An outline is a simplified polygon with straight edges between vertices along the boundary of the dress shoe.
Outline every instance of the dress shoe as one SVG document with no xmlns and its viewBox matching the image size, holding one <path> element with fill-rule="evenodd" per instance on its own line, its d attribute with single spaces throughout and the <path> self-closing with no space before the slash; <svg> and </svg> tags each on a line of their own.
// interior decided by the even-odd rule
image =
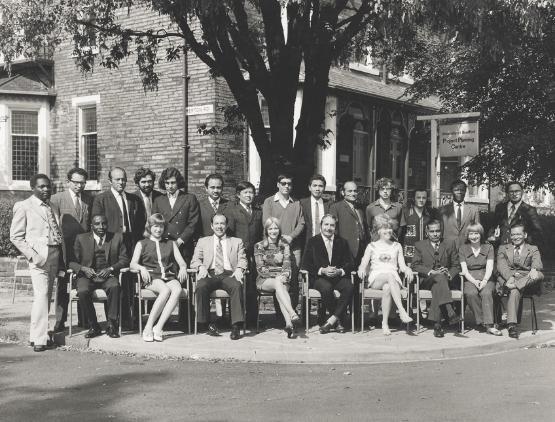
<svg viewBox="0 0 555 422">
<path fill-rule="evenodd" d="M 436 324 L 434 327 L 434 334 L 433 332 L 434 337 L 439 338 L 443 338 L 444 336 L 444 331 L 440 324 Z"/>
<path fill-rule="evenodd" d="M 154 340 L 152 331 L 148 331 L 144 330 L 142 335 L 143 339 L 143 341 L 148 342 L 153 342 Z"/>
<path fill-rule="evenodd" d="M 34 352 L 42 352 L 47 350 L 47 346 L 45 345 L 37 345 L 33 347 Z"/>
<path fill-rule="evenodd" d="M 343 324 L 342 325 L 341 321 L 338 321 L 336 325 L 336 332 L 341 333 L 343 333 L 342 334 L 347 332 L 347 330 Z"/>
<path fill-rule="evenodd" d="M 93 338 L 101 335 L 102 333 L 100 327 L 93 327 L 92 329 L 91 327 L 85 335 L 85 338 Z"/>
<path fill-rule="evenodd" d="M 332 330 L 333 326 L 327 322 L 324 325 L 319 328 L 319 332 L 322 334 L 327 334 Z"/>
<path fill-rule="evenodd" d="M 206 332 L 211 336 L 221 336 L 217 327 L 214 323 L 209 323 Z"/>
<path fill-rule="evenodd" d="M 47 340 L 47 342 L 46 347 L 49 348 L 53 348 L 55 347 L 55 343 L 51 340 Z M 35 346 L 34 342 L 29 342 L 29 344 L 32 348 L 33 347 Z"/>
<path fill-rule="evenodd" d="M 53 333 L 63 333 L 65 330 L 65 324 L 63 323 L 56 323 L 53 329 Z"/>
<path fill-rule="evenodd" d="M 118 338 L 120 337 L 119 332 L 119 327 L 117 322 L 113 321 L 109 321 L 108 330 L 107 328 L 106 334 L 111 338 Z"/>
<path fill-rule="evenodd" d="M 294 327 L 297 327 L 301 325 L 301 320 L 298 314 L 294 313 L 291 317 L 291 321 Z"/>
<path fill-rule="evenodd" d="M 502 336 L 502 332 L 498 329 L 492 326 L 490 326 L 486 328 L 486 332 L 489 334 L 496 336 Z"/>
<path fill-rule="evenodd" d="M 161 330 L 159 331 L 155 329 L 153 329 L 153 337 L 154 341 L 158 342 L 162 342 L 163 340 L 163 331 Z"/>
<path fill-rule="evenodd" d="M 460 323 L 461 321 L 460 317 L 457 315 L 452 315 L 454 316 L 450 316 L 448 322 L 449 326 L 452 326 Z"/>
<path fill-rule="evenodd" d="M 517 328 L 516 325 L 510 325 L 508 328 L 508 334 L 510 338 L 518 339 L 519 337 L 519 333 Z"/>
<path fill-rule="evenodd" d="M 294 329 L 292 325 L 286 325 L 284 329 L 287 335 L 287 338 L 291 339 L 292 338 L 293 338 L 294 333 Z"/>
<path fill-rule="evenodd" d="M 241 338 L 240 329 L 238 325 L 237 324 L 233 324 L 231 329 L 230 338 L 232 340 L 237 340 Z"/>
</svg>

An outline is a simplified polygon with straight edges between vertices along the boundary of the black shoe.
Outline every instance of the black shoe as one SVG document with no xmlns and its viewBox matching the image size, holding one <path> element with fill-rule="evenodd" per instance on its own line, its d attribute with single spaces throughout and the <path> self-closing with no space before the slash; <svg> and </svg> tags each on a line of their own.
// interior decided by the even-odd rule
<svg viewBox="0 0 555 422">
<path fill-rule="evenodd" d="M 119 338 L 120 336 L 118 327 L 114 325 L 110 325 L 106 331 L 106 334 L 111 338 Z"/>
<path fill-rule="evenodd" d="M 219 330 L 218 329 L 214 323 L 209 323 L 206 332 L 211 336 L 220 336 Z"/>
<path fill-rule="evenodd" d="M 336 332 L 341 333 L 343 333 L 342 334 L 347 332 L 347 330 L 344 326 L 340 321 L 338 321 L 336 327 Z"/>
<path fill-rule="evenodd" d="M 65 324 L 63 323 L 56 323 L 53 329 L 53 333 L 63 333 L 65 330 Z"/>
<path fill-rule="evenodd" d="M 231 330 L 230 336 L 231 340 L 237 340 L 241 338 L 240 329 L 238 325 L 237 324 L 233 324 Z"/>
<path fill-rule="evenodd" d="M 100 327 L 93 327 L 92 329 L 91 327 L 85 335 L 85 338 L 93 338 L 101 335 L 102 333 Z"/>
<path fill-rule="evenodd" d="M 54 348 L 56 346 L 53 340 L 47 340 L 46 348 Z M 35 346 L 34 342 L 29 342 L 29 346 L 33 347 Z"/>
<path fill-rule="evenodd" d="M 327 322 L 324 325 L 319 328 L 320 333 L 322 334 L 326 334 L 330 332 L 332 330 L 333 326 Z"/>
<path fill-rule="evenodd" d="M 510 325 L 508 328 L 508 334 L 510 338 L 518 339 L 519 337 L 519 333 L 517 328 L 516 325 Z"/>
<path fill-rule="evenodd" d="M 491 325 L 478 324 L 473 328 L 480 333 L 485 333 Z"/>
<path fill-rule="evenodd" d="M 452 315 L 454 316 L 449 317 L 448 325 L 451 326 L 458 324 L 461 322 L 461 318 L 457 315 Z"/>
<path fill-rule="evenodd" d="M 294 329 L 292 325 L 286 325 L 284 331 L 286 332 L 287 336 L 289 339 L 293 338 L 294 333 Z"/>
<path fill-rule="evenodd" d="M 439 338 L 443 338 L 444 336 L 444 331 L 440 324 L 436 324 L 434 327 L 434 334 L 433 332 L 434 337 Z"/>
<path fill-rule="evenodd" d="M 33 347 L 34 352 L 42 352 L 47 350 L 47 346 L 45 345 L 37 345 Z"/>
</svg>

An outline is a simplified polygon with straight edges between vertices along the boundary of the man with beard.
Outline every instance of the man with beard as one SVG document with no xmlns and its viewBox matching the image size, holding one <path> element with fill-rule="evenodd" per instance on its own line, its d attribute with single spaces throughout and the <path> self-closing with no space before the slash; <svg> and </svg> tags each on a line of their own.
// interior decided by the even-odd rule
<svg viewBox="0 0 555 422">
<path fill-rule="evenodd" d="M 134 194 L 141 200 L 140 216 L 137 217 L 137 226 L 139 230 L 144 228 L 147 220 L 152 214 L 152 207 L 155 199 L 163 193 L 153 189 L 156 177 L 154 172 L 148 168 L 141 167 L 135 172 L 134 181 L 138 189 Z"/>
</svg>

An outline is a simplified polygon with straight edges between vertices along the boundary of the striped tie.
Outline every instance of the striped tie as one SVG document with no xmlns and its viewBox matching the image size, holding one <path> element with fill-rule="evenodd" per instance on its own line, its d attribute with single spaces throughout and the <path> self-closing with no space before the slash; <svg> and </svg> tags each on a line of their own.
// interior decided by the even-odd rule
<svg viewBox="0 0 555 422">
<path fill-rule="evenodd" d="M 224 261 L 222 244 L 221 239 L 218 239 L 218 242 L 216 247 L 215 266 L 215 274 L 220 274 L 224 272 Z"/>
</svg>

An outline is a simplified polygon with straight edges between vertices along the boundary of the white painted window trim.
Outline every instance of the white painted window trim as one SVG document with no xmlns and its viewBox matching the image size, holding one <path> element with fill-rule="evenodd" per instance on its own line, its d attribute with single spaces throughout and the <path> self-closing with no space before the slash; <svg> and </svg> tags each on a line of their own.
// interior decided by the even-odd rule
<svg viewBox="0 0 555 422">
<path fill-rule="evenodd" d="M 77 135 L 78 139 L 78 147 L 79 167 L 85 168 L 85 151 L 82 134 L 82 110 L 87 107 L 94 106 L 97 108 L 97 116 L 100 102 L 100 95 L 96 95 L 77 97 L 72 98 L 72 107 L 77 108 L 77 123 L 78 131 Z M 102 190 L 102 185 L 100 181 L 94 180 L 87 180 L 85 190 Z M 98 138 L 98 121 L 97 123 L 97 140 Z"/>
</svg>

